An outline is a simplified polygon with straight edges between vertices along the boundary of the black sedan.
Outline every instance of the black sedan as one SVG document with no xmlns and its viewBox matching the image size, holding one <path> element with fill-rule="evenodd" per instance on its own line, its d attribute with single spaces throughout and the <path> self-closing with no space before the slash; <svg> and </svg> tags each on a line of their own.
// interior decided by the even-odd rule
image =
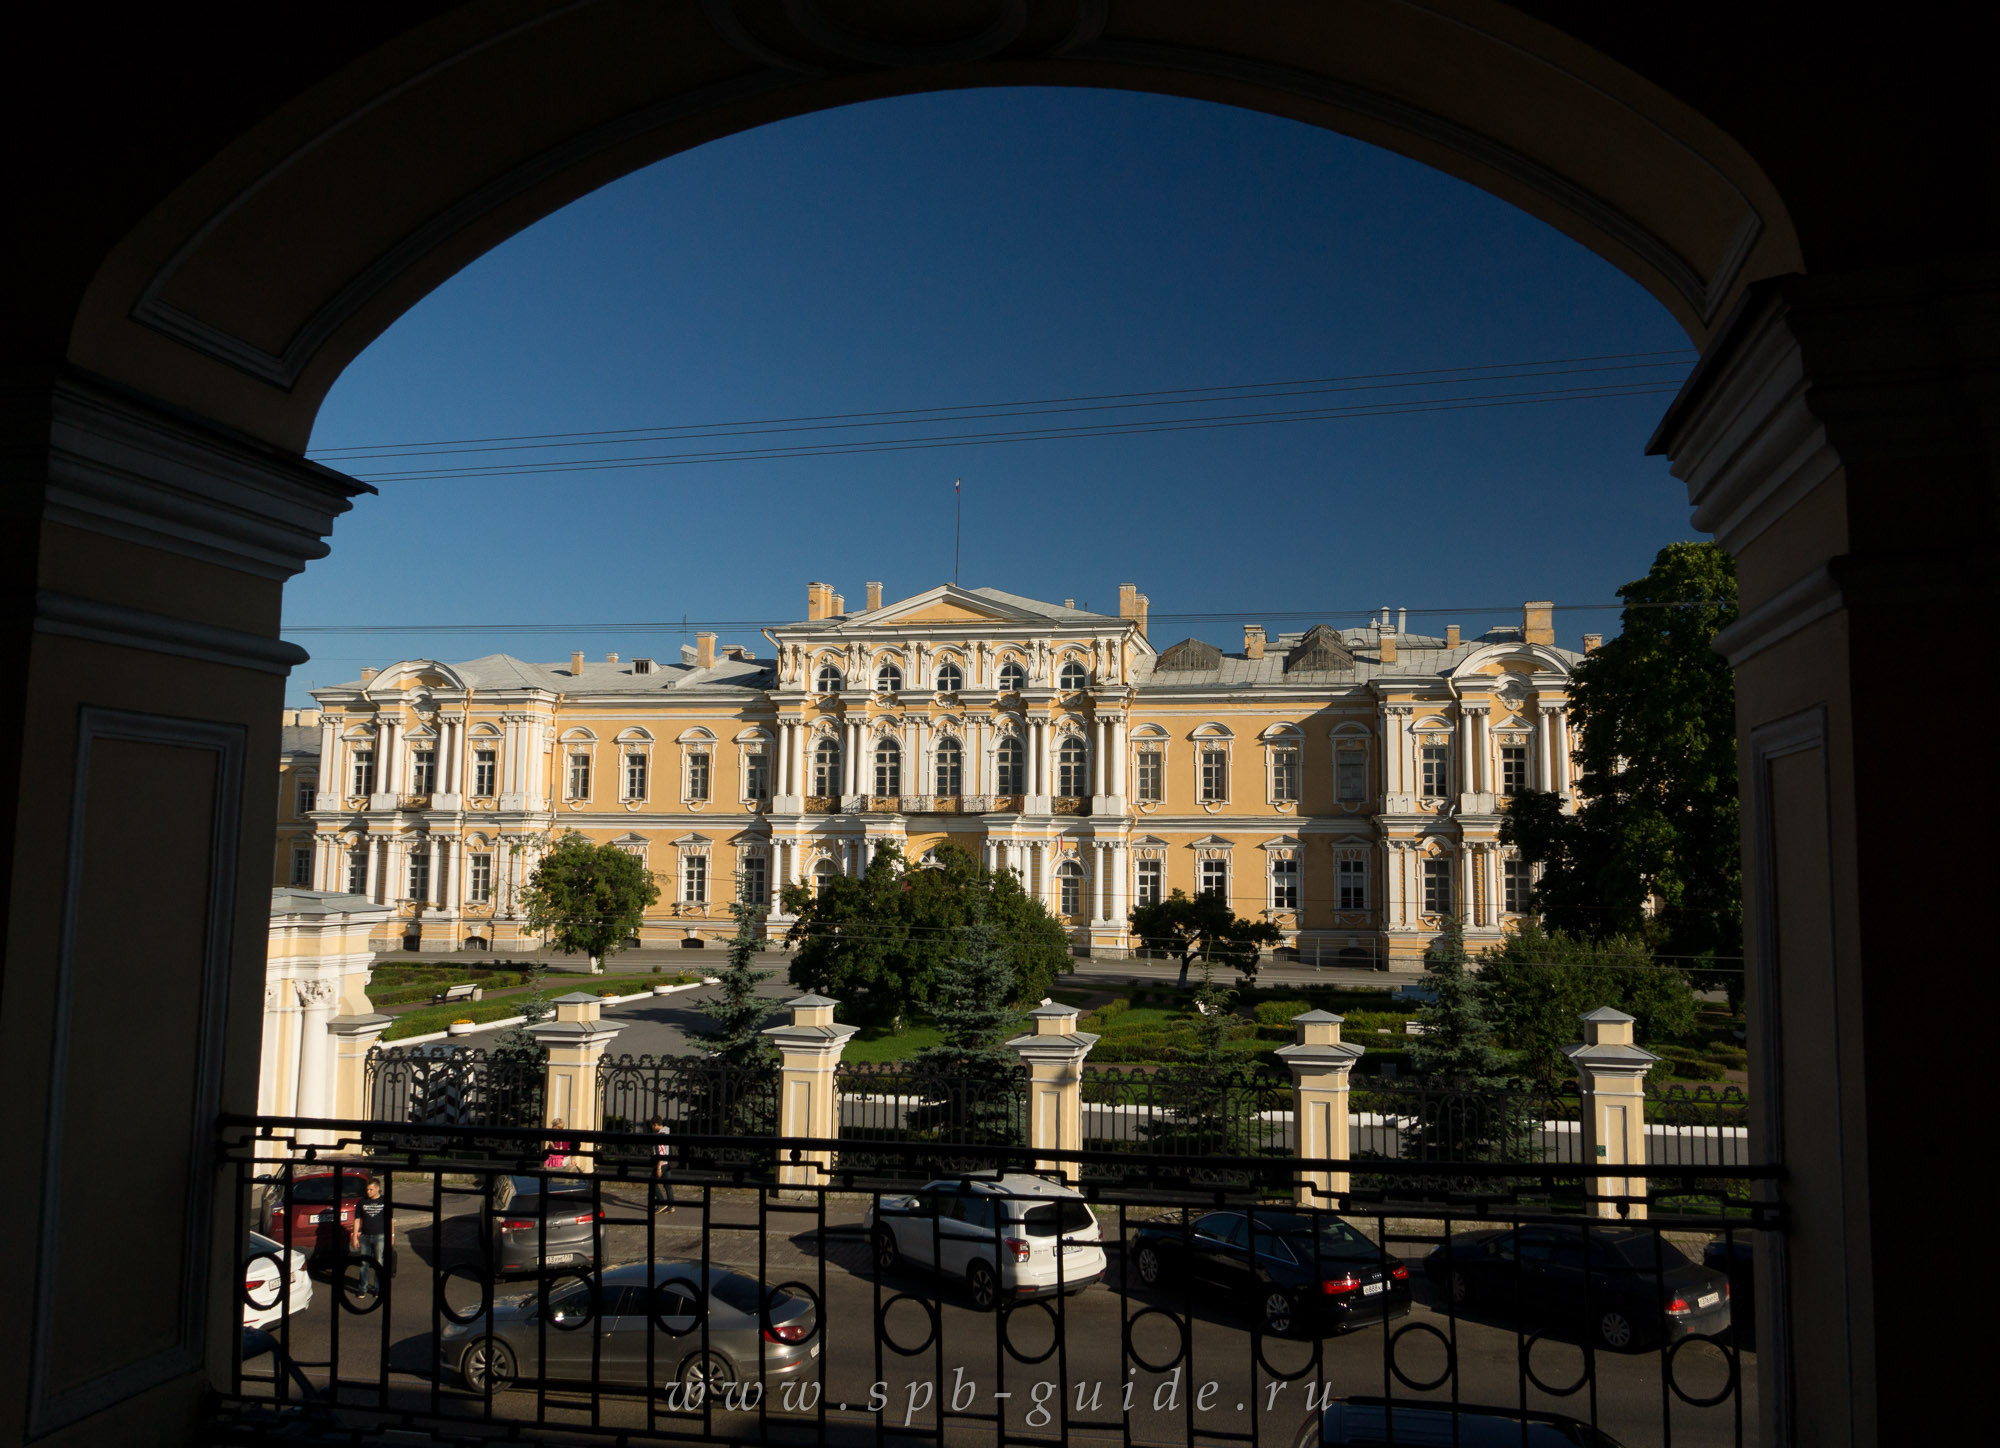
<svg viewBox="0 0 2000 1448">
<path fill-rule="evenodd" d="M 1188 1224 L 1157 1223 L 1140 1227 L 1130 1245 L 1130 1262 L 1139 1281 L 1149 1288 L 1186 1280 L 1196 1293 L 1218 1290 L 1245 1304 L 1267 1333 L 1282 1335 L 1310 1325 L 1330 1333 L 1408 1313 L 1411 1301 L 1408 1269 L 1347 1223 L 1330 1214 L 1227 1210 L 1209 1213 Z"/>
<path fill-rule="evenodd" d="M 1356 1448 L 1397 1443 L 1416 1445 L 1454 1445 L 1458 1448 L 1621 1448 L 1617 1441 L 1588 1424 L 1565 1415 L 1463 1404 L 1439 1407 L 1408 1400 L 1391 1403 L 1369 1396 L 1335 1400 L 1306 1420 L 1296 1437 L 1292 1448 Z"/>
<path fill-rule="evenodd" d="M 1539 1327 L 1572 1325 L 1612 1350 L 1643 1348 L 1691 1335 L 1718 1333 L 1730 1324 L 1730 1287 L 1726 1274 L 1695 1263 L 1679 1247 L 1652 1232 L 1621 1226 L 1592 1227 L 1587 1240 L 1581 1226 L 1541 1224 L 1457 1234 L 1429 1254 L 1424 1264 L 1428 1277 L 1448 1294 L 1455 1308 L 1485 1305 L 1514 1310 Z"/>
</svg>

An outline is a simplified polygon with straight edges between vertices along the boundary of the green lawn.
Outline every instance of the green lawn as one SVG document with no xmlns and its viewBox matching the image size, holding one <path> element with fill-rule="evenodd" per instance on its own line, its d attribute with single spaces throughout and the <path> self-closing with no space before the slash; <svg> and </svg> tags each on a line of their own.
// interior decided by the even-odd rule
<svg viewBox="0 0 2000 1448">
<path fill-rule="evenodd" d="M 520 1001 L 518 997 L 502 998 L 423 1007 L 399 1014 L 380 1038 L 385 1042 L 441 1031 L 455 1021 L 467 1019 L 477 1022 L 489 1022 L 520 1014 Z"/>
<path fill-rule="evenodd" d="M 941 1044 L 942 1036 L 933 1026 L 911 1025 L 900 1033 L 893 1033 L 881 1028 L 872 1027 L 864 1028 L 850 1039 L 842 1056 L 844 1062 L 878 1063 L 908 1060 L 924 1047 Z"/>
</svg>

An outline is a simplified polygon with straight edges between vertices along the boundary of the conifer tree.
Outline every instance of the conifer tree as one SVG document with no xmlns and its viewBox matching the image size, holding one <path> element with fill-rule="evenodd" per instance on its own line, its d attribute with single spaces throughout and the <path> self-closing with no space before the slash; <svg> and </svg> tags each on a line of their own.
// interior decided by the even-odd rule
<svg viewBox="0 0 2000 1448">
<path fill-rule="evenodd" d="M 728 945 L 728 965 L 719 975 L 720 995 L 701 1004 L 700 1010 L 719 1027 L 712 1039 L 716 1055 L 735 1064 L 747 1066 L 773 1063 L 776 1049 L 760 1034 L 771 1013 L 770 1003 L 756 994 L 757 985 L 774 973 L 752 969 L 753 960 L 766 946 L 757 929 L 763 913 L 752 905 L 737 900 L 730 908 L 738 926 Z"/>
<path fill-rule="evenodd" d="M 1410 1065 L 1417 1074 L 1462 1085 L 1471 1090 L 1492 1089 L 1505 1083 L 1504 1057 L 1494 1044 L 1494 1031 L 1476 980 L 1467 968 L 1462 916 L 1447 916 L 1442 938 L 1432 947 L 1425 962 L 1425 983 L 1435 998 L 1418 1012 L 1419 1021 L 1428 1028 L 1410 1051 Z"/>
<path fill-rule="evenodd" d="M 1017 982 L 1009 953 L 998 935 L 982 894 L 974 893 L 970 903 L 970 920 L 961 930 L 961 947 L 938 968 L 931 1016 L 942 1038 L 939 1044 L 919 1050 L 914 1064 L 925 1079 L 924 1094 L 937 1103 L 922 1113 L 922 1123 L 947 1132 L 956 1140 L 1007 1141 L 1020 1134 L 1016 1126 L 1019 1102 L 1018 1061 L 1003 1042 L 1019 1020 L 1011 1006 Z"/>
</svg>

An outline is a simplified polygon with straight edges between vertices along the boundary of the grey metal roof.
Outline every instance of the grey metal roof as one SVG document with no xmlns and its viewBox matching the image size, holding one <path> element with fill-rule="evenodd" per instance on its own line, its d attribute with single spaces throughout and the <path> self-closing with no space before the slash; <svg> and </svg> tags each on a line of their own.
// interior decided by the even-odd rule
<svg viewBox="0 0 2000 1448">
<path fill-rule="evenodd" d="M 288 726 L 281 726 L 281 754 L 303 754 L 318 755 L 320 748 L 320 729 L 315 726 Z"/>
<path fill-rule="evenodd" d="M 1142 693 L 1158 693 L 1185 689 L 1254 688 L 1290 685 L 1354 686 L 1379 678 L 1402 678 L 1446 675 L 1474 653 L 1493 644 L 1520 642 L 1520 628 L 1496 628 L 1477 638 L 1463 640 L 1456 648 L 1448 648 L 1443 638 L 1407 633 L 1398 636 L 1398 657 L 1392 664 L 1381 661 L 1373 629 L 1351 628 L 1337 631 L 1340 642 L 1356 658 L 1353 670 L 1285 672 L 1285 656 L 1306 637 L 1303 631 L 1282 634 L 1267 643 L 1263 658 L 1254 660 L 1239 654 L 1224 654 L 1215 668 L 1160 670 L 1154 657 L 1133 659 L 1133 679 Z M 1583 654 L 1557 649 L 1572 664 L 1583 659 Z"/>
<path fill-rule="evenodd" d="M 638 695 L 711 688 L 759 691 L 775 686 L 775 663 L 770 660 L 743 660 L 719 657 L 713 667 L 702 669 L 656 657 L 649 673 L 636 673 L 632 659 L 585 661 L 580 674 L 573 674 L 568 661 L 553 663 L 530 662 L 505 654 L 493 654 L 449 665 L 474 689 L 496 691 L 537 689 L 563 694 L 624 693 Z M 359 690 L 367 686 L 357 679 L 341 687 Z"/>
<path fill-rule="evenodd" d="M 319 915 L 348 913 L 358 911 L 378 911 L 393 914 L 393 907 L 378 905 L 363 895 L 305 890 L 291 887 L 273 887 L 271 894 L 271 914 L 276 915 Z"/>
<path fill-rule="evenodd" d="M 979 588 L 968 591 L 1018 609 L 1060 621 L 1119 622 L 1118 617 L 1055 604 L 991 588 Z"/>
</svg>

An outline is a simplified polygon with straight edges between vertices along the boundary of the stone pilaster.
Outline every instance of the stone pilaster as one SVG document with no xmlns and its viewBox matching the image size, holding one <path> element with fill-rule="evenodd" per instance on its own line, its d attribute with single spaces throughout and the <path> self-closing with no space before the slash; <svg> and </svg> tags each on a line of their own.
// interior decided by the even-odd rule
<svg viewBox="0 0 2000 1448">
<path fill-rule="evenodd" d="M 598 1068 L 607 1045 L 624 1029 L 623 1025 L 600 1021 L 600 997 L 577 991 L 554 999 L 556 1018 L 527 1027 L 527 1033 L 548 1050 L 544 1112 L 544 1126 L 561 1119 L 568 1131 L 585 1132 L 601 1129 Z M 577 1158 L 577 1170 L 588 1169 L 588 1152 Z"/>
<path fill-rule="evenodd" d="M 1006 1042 L 1020 1057 L 1028 1069 L 1028 1107 L 1029 1145 L 1036 1150 L 1080 1151 L 1082 1144 L 1081 1105 L 1081 1078 L 1083 1062 L 1099 1036 L 1076 1031 L 1077 1008 L 1046 1003 L 1030 1013 L 1034 1031 Z M 1073 1179 L 1076 1171 L 1054 1159 L 1036 1159 L 1036 1171 L 1060 1172 Z"/>
<path fill-rule="evenodd" d="M 367 1055 L 393 1020 L 388 1014 L 372 1013 L 362 1015 L 335 1017 L 326 1024 L 333 1039 L 334 1056 L 333 1115 L 340 1119 L 366 1121 L 373 1116 L 366 1070 Z"/>
<path fill-rule="evenodd" d="M 1581 1094 L 1584 1160 L 1586 1166 L 1636 1166 L 1643 1169 L 1646 1160 L 1644 1079 L 1648 1070 L 1659 1058 L 1635 1044 L 1633 1016 L 1605 1006 L 1582 1015 L 1586 1041 L 1562 1048 L 1577 1070 Z M 1635 1177 L 1598 1179 L 1587 1189 L 1586 1198 L 1594 1198 L 1597 1216 L 1643 1218 L 1648 1213 L 1643 1200 L 1625 1204 L 1610 1198 L 1643 1198 L 1647 1189 L 1643 1170 Z"/>
<path fill-rule="evenodd" d="M 1363 1053 L 1363 1048 L 1340 1040 L 1341 1016 L 1313 1009 L 1292 1018 L 1297 1038 L 1294 1044 L 1276 1050 L 1290 1069 L 1294 1085 L 1295 1154 L 1301 1161 L 1342 1161 L 1351 1158 L 1349 1079 L 1353 1065 Z M 1350 1189 L 1349 1173 L 1327 1167 L 1299 1172 L 1295 1197 L 1299 1205 L 1329 1207 Z"/>
<path fill-rule="evenodd" d="M 837 1002 L 812 993 L 788 1001 L 792 1021 L 762 1031 L 781 1051 L 778 1135 L 785 1138 L 805 1138 L 829 1143 L 828 1147 L 805 1150 L 780 1162 L 778 1172 L 781 1187 L 808 1188 L 827 1185 L 838 1128 L 835 1074 L 847 1040 L 858 1030 L 857 1026 L 836 1023 L 832 1018 Z"/>
</svg>

